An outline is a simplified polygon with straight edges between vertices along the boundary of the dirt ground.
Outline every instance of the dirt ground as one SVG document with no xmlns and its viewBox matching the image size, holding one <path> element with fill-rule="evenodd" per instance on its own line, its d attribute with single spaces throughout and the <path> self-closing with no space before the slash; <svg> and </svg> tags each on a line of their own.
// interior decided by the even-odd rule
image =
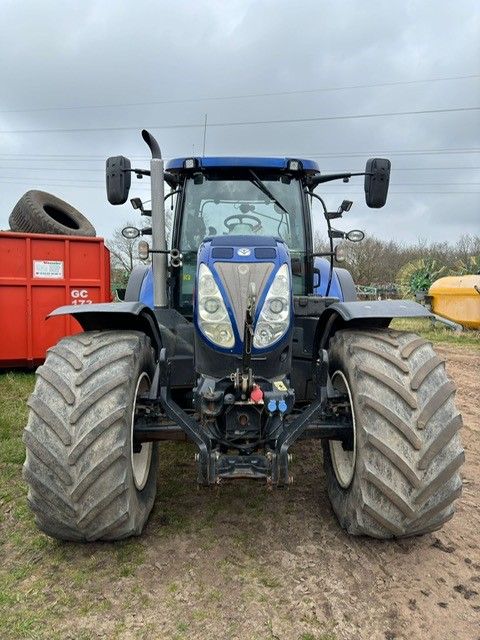
<svg viewBox="0 0 480 640">
<path fill-rule="evenodd" d="M 50 617 L 39 617 L 22 635 L 6 632 L 6 637 L 161 639 L 245 640 L 321 640 L 480 639 L 480 502 L 478 496 L 480 481 L 480 350 L 443 346 L 437 349 L 448 361 L 448 371 L 458 385 L 457 403 L 464 416 L 463 440 L 466 451 L 463 492 L 455 516 L 441 531 L 421 538 L 386 542 L 349 537 L 339 528 L 328 502 L 319 446 L 312 452 L 305 443 L 293 449 L 295 483 L 287 490 L 269 490 L 262 484 L 244 482 L 212 489 L 197 489 L 194 483 L 193 447 L 164 446 L 157 503 L 144 534 L 132 543 L 79 545 L 54 542 L 38 534 L 38 549 L 30 548 L 26 556 L 11 541 L 2 546 L 7 568 L 23 562 L 30 567 L 15 585 L 20 598 L 9 606 L 21 616 L 32 615 L 31 607 L 49 610 Z"/>
</svg>

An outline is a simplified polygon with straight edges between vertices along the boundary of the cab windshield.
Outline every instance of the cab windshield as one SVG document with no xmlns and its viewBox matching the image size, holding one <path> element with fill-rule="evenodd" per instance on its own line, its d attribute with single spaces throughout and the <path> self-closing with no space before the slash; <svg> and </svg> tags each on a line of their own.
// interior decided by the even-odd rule
<svg viewBox="0 0 480 640">
<path fill-rule="evenodd" d="M 179 249 L 183 252 L 197 250 L 204 237 L 222 235 L 254 235 L 278 237 L 284 241 L 291 251 L 302 251 L 304 247 L 301 183 L 297 180 L 282 181 L 280 175 L 259 176 L 252 174 L 242 179 L 226 179 L 216 176 L 212 178 L 205 176 L 200 184 L 196 184 L 193 178 L 188 179 L 186 183 L 184 212 Z"/>
<path fill-rule="evenodd" d="M 191 308 L 198 248 L 205 237 L 224 235 L 253 235 L 278 237 L 286 243 L 290 251 L 294 294 L 303 295 L 306 290 L 306 264 L 302 185 L 298 179 L 290 179 L 278 173 L 256 172 L 246 172 L 236 175 L 221 173 L 188 178 L 185 185 L 182 222 L 179 231 L 179 248 L 183 255 L 183 266 L 179 275 L 178 304 L 184 308 Z"/>
</svg>

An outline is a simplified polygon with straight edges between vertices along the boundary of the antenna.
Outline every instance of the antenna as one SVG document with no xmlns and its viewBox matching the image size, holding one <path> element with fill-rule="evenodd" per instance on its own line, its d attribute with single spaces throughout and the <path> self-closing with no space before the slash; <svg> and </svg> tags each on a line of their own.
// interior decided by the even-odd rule
<svg viewBox="0 0 480 640">
<path fill-rule="evenodd" d="M 203 158 L 205 155 L 206 135 L 207 129 L 207 114 L 205 114 L 204 123 L 203 141 L 203 145 L 202 156 Z"/>
</svg>

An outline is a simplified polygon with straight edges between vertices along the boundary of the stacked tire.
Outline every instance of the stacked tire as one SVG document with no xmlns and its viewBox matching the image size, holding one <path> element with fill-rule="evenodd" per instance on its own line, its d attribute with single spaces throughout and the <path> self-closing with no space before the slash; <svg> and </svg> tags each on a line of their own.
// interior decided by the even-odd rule
<svg viewBox="0 0 480 640">
<path fill-rule="evenodd" d="M 95 237 L 96 233 L 95 229 L 85 216 L 68 203 L 53 195 L 43 191 L 35 190 L 30 190 L 23 195 L 15 206 L 9 218 L 10 229 L 16 232 Z"/>
</svg>

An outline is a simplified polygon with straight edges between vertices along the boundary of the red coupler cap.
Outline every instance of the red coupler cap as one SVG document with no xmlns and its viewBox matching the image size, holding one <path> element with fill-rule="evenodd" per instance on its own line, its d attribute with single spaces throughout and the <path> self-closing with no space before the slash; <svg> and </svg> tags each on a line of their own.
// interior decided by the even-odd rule
<svg viewBox="0 0 480 640">
<path fill-rule="evenodd" d="M 254 385 L 251 392 L 250 397 L 250 398 L 254 403 L 258 403 L 262 401 L 263 399 L 263 392 L 259 386 L 258 385 Z"/>
</svg>

